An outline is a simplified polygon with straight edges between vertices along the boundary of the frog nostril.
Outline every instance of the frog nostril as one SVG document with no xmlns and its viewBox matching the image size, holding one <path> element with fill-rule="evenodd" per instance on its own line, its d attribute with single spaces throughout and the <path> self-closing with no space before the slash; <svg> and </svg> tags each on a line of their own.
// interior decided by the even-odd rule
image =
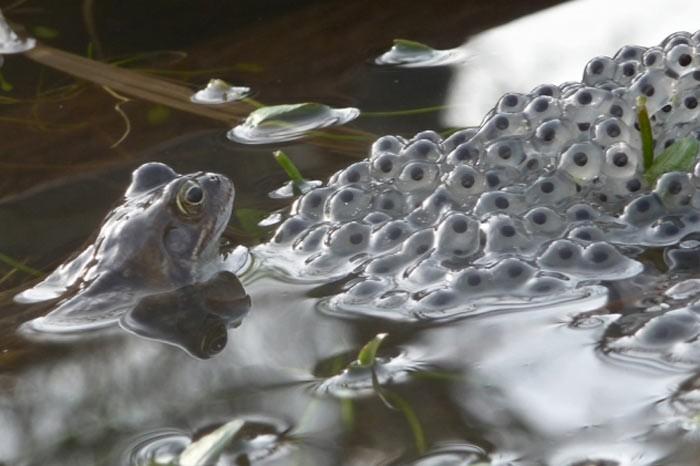
<svg viewBox="0 0 700 466">
<path fill-rule="evenodd" d="M 215 175 L 210 175 L 209 178 L 209 180 L 217 184 L 218 184 L 221 182 L 221 178 L 219 176 Z"/>
</svg>

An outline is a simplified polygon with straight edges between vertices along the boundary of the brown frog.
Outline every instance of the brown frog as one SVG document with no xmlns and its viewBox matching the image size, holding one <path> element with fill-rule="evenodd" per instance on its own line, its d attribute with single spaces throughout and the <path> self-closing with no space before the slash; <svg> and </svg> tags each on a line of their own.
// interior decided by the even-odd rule
<svg viewBox="0 0 700 466">
<path fill-rule="evenodd" d="M 56 300 L 55 306 L 50 313 L 31 322 L 30 327 L 34 330 L 48 332 L 75 332 L 107 326 L 115 322 L 145 297 L 175 290 L 209 280 L 220 270 L 219 239 L 230 218 L 235 192 L 233 183 L 223 175 L 199 172 L 185 175 L 180 175 L 163 163 L 147 163 L 135 170 L 122 202 L 107 215 L 94 241 L 75 257 L 59 267 L 40 283 L 16 296 L 15 301 L 26 303 Z"/>
</svg>

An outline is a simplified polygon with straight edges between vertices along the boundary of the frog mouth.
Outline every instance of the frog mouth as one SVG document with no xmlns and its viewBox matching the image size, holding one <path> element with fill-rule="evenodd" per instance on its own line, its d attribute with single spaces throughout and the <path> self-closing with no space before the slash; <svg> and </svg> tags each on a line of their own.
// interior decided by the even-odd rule
<svg viewBox="0 0 700 466">
<path fill-rule="evenodd" d="M 203 254 L 207 253 L 207 249 L 218 250 L 218 241 L 223 233 L 230 219 L 233 208 L 234 191 L 233 184 L 226 178 L 217 175 L 219 180 L 217 183 L 217 194 L 211 198 L 222 199 L 226 199 L 214 210 L 213 215 L 217 218 L 215 222 L 202 224 L 197 242 L 192 251 L 191 259 L 195 260 Z M 202 178 L 210 175 L 202 175 Z"/>
</svg>

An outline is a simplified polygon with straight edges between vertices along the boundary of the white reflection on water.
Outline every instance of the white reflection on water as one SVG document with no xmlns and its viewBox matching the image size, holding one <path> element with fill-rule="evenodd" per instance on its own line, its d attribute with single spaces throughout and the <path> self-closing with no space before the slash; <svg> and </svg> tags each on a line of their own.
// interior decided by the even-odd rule
<svg viewBox="0 0 700 466">
<path fill-rule="evenodd" d="M 655 45 L 672 32 L 684 30 L 692 33 L 700 27 L 700 2 L 689 0 L 668 0 L 664 2 L 641 2 L 633 0 L 577 0 L 533 14 L 474 36 L 466 42 L 465 47 L 473 60 L 455 68 L 455 75 L 445 103 L 450 107 L 442 116 L 445 126 L 476 126 L 504 92 L 528 92 L 537 85 L 544 83 L 558 84 L 568 81 L 580 81 L 585 64 L 592 58 L 601 55 L 612 56 L 622 45 L 633 44 L 647 46 Z"/>
<path fill-rule="evenodd" d="M 331 439 L 340 433 L 339 413 L 334 401 L 317 397 L 304 388 L 315 378 L 310 372 L 323 355 L 341 353 L 358 346 L 349 327 L 334 320 L 319 317 L 302 297 L 303 287 L 282 284 L 261 276 L 249 278 L 246 289 L 253 297 L 255 311 L 244 320 L 240 328 L 230 331 L 228 345 L 220 354 L 209 360 L 194 359 L 179 349 L 128 335 L 119 329 L 86 336 L 77 351 L 59 358 L 38 362 L 8 380 L 9 389 L 0 386 L 0 464 L 62 464 L 74 466 L 99 463 L 97 456 L 109 454 L 112 442 L 158 429 L 175 427 L 188 431 L 219 422 L 225 422 L 238 415 L 259 414 L 291 422 L 293 436 L 314 438 L 315 443 L 304 450 L 303 455 L 323 456 L 300 464 L 330 464 L 318 446 L 332 444 Z M 80 439 L 80 448 L 71 447 L 67 439 Z M 86 457 L 77 460 L 74 449 Z M 283 307 L 279 303 L 293 303 Z M 19 463 L 24 457 L 28 463 Z"/>
</svg>

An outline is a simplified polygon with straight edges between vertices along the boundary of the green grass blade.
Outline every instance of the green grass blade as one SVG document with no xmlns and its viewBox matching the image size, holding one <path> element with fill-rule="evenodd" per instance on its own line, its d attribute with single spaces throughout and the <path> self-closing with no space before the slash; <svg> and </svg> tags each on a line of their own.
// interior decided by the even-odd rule
<svg viewBox="0 0 700 466">
<path fill-rule="evenodd" d="M 0 262 L 4 263 L 11 267 L 27 274 L 36 277 L 40 277 L 44 275 L 41 272 L 22 263 L 0 252 Z"/>
<path fill-rule="evenodd" d="M 291 181 L 296 184 L 303 183 L 305 180 L 298 169 L 287 155 L 281 150 L 278 150 L 273 153 L 275 159 L 285 172 Z"/>
<path fill-rule="evenodd" d="M 395 408 L 403 414 L 410 428 L 414 438 L 414 443 L 418 454 L 424 454 L 427 449 L 427 444 L 423 428 L 417 415 L 409 403 L 397 394 L 389 392 L 385 390 L 384 395 L 392 404 Z"/>
<path fill-rule="evenodd" d="M 654 162 L 654 158 L 653 137 L 650 120 L 646 106 L 646 96 L 639 96 L 637 99 L 637 113 L 638 121 L 642 143 L 642 147 L 644 166 L 644 171 L 646 172 L 650 170 Z"/>
</svg>

